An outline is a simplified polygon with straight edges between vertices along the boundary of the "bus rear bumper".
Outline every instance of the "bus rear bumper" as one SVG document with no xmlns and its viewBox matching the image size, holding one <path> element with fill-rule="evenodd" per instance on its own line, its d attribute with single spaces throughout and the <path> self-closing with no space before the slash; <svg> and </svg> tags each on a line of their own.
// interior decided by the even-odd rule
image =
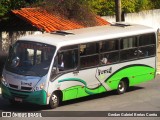
<svg viewBox="0 0 160 120">
<path fill-rule="evenodd" d="M 2 84 L 1 86 L 2 90 L 2 97 L 9 100 L 16 100 L 20 102 L 25 102 L 41 105 L 46 105 L 47 103 L 47 95 L 45 90 L 35 91 L 28 92 L 24 91 L 20 91 L 11 89 L 7 87 Z"/>
</svg>

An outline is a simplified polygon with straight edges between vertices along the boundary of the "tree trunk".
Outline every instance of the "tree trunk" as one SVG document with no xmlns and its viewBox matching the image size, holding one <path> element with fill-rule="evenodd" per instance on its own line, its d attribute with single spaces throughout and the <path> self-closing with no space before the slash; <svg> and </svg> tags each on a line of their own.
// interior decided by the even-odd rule
<svg viewBox="0 0 160 120">
<path fill-rule="evenodd" d="M 121 6 L 121 0 L 115 0 L 115 4 L 116 16 L 116 22 L 121 22 L 121 13 L 122 15 Z"/>
</svg>

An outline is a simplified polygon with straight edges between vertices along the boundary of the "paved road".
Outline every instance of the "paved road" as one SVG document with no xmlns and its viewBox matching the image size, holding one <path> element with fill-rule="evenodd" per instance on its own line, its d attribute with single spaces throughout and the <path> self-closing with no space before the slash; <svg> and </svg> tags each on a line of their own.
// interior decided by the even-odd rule
<svg viewBox="0 0 160 120">
<path fill-rule="evenodd" d="M 37 112 L 42 111 L 160 111 L 160 75 L 158 75 L 154 80 L 149 82 L 138 85 L 129 89 L 129 91 L 122 95 L 117 95 L 114 91 L 102 94 L 89 97 L 85 98 L 78 99 L 66 102 L 63 103 L 62 106 L 59 107 L 55 109 L 48 109 L 48 107 L 44 106 L 40 106 L 27 104 L 23 104 L 18 106 L 11 106 L 8 101 L 5 100 L 0 97 L 0 110 L 5 111 L 10 111 L 25 112 L 29 112 L 33 111 Z M 153 119 L 157 120 L 160 118 L 154 118 Z M 150 120 L 151 118 L 144 118 Z M 58 118 L 56 119 L 60 119 L 62 118 Z M 122 118 L 120 119 L 124 119 L 126 118 Z M 142 118 L 141 118 L 139 119 L 144 119 Z"/>
</svg>

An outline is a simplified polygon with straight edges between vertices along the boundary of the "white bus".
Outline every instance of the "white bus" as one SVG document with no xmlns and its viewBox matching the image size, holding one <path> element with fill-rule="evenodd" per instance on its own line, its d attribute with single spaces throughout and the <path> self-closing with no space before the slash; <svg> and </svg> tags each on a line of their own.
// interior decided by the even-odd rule
<svg viewBox="0 0 160 120">
<path fill-rule="evenodd" d="M 102 26 L 64 31 L 58 31 L 50 33 L 46 33 L 41 35 L 33 35 L 21 38 L 11 48 L 10 46 L 9 56 L 7 60 L 3 71 L 2 88 L 2 96 L 10 100 L 10 102 L 14 104 L 18 102 L 28 102 L 43 105 L 48 105 L 52 108 L 57 107 L 61 101 L 64 101 L 109 91 L 116 90 L 120 94 L 124 93 L 128 87 L 132 86 L 154 79 L 156 72 L 156 55 L 157 31 L 149 27 L 143 26 L 141 25 L 116 23 L 116 24 L 108 26 Z"/>
</svg>

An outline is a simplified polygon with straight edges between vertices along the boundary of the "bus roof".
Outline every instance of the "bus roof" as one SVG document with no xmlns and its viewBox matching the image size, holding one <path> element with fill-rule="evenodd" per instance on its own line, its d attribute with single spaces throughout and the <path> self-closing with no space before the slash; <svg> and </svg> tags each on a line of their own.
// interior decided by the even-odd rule
<svg viewBox="0 0 160 120">
<path fill-rule="evenodd" d="M 64 31 L 65 32 L 60 32 L 46 33 L 38 35 L 32 35 L 23 37 L 19 40 L 30 41 L 39 42 L 52 45 L 59 47 L 68 45 L 81 44 L 83 43 L 97 41 L 102 40 L 111 39 L 128 36 L 136 35 L 153 32 L 156 32 L 156 30 L 150 27 L 145 26 L 141 25 L 133 24 L 113 24 L 115 25 L 111 25 L 92 27 L 79 29 Z"/>
</svg>

